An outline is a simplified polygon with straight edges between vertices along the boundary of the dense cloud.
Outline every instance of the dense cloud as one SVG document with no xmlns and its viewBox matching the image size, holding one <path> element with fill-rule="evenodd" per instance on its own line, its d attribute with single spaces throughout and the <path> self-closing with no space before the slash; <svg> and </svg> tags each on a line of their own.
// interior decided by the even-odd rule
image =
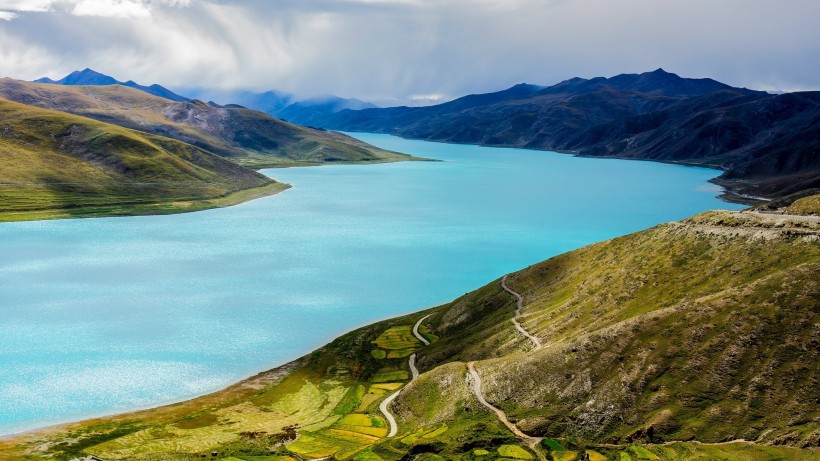
<svg viewBox="0 0 820 461">
<path fill-rule="evenodd" d="M 0 0 L 0 64 L 5 75 L 18 78 L 59 77 L 73 70 L 89 67 L 117 78 L 176 87 L 206 87 L 285 90 L 304 96 L 329 93 L 378 101 L 431 101 L 473 92 L 493 91 L 519 82 L 550 84 L 575 76 L 589 77 L 662 68 L 685 76 L 710 77 L 738 86 L 782 90 L 820 89 L 820 32 L 816 0 L 687 0 L 244 0 Z"/>
</svg>

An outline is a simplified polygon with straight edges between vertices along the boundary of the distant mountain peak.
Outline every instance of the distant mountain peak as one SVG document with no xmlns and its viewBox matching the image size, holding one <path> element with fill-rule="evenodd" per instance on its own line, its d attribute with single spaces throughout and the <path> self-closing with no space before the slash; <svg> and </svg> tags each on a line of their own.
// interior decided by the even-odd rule
<svg viewBox="0 0 820 461">
<path fill-rule="evenodd" d="M 149 86 L 143 86 L 131 80 L 125 82 L 121 82 L 110 76 L 100 73 L 88 67 L 80 71 L 74 71 L 61 79 L 56 81 L 47 77 L 34 80 L 35 83 L 41 83 L 65 85 L 89 85 L 94 86 L 117 85 L 117 84 L 132 88 L 160 97 L 176 101 L 185 101 L 189 99 L 179 95 L 157 84 L 153 84 Z"/>
<path fill-rule="evenodd" d="M 54 83 L 65 85 L 109 85 L 118 83 L 113 77 L 100 73 L 89 68 L 85 68 L 84 70 L 72 72 L 63 78 Z"/>
</svg>

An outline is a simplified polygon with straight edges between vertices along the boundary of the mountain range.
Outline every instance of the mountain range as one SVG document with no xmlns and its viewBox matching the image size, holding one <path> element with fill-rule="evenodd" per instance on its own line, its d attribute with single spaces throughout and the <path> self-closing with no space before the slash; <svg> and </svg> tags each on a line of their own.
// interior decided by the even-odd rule
<svg viewBox="0 0 820 461">
<path fill-rule="evenodd" d="M 97 86 L 112 85 L 120 85 L 136 89 L 157 96 L 174 101 L 187 101 L 189 98 L 181 96 L 166 88 L 157 84 L 153 84 L 149 86 L 145 86 L 138 84 L 132 80 L 121 82 L 107 75 L 102 74 L 89 68 L 79 71 L 75 71 L 56 81 L 46 77 L 35 80 L 34 83 L 41 83 L 63 85 Z"/>
<path fill-rule="evenodd" d="M 659 69 L 652 72 L 586 79 L 574 78 L 549 87 L 521 84 L 500 92 L 467 96 L 436 106 L 379 108 L 321 113 L 311 119 L 311 125 L 330 129 L 387 133 L 409 138 L 445 142 L 561 151 L 586 156 L 650 160 L 720 168 L 724 173 L 714 181 L 728 188 L 735 200 L 744 200 L 751 196 L 774 198 L 820 187 L 820 92 L 800 92 L 775 95 L 731 86 L 709 79 L 688 79 Z"/>
<path fill-rule="evenodd" d="M 188 96 L 183 96 L 157 84 L 146 86 L 138 84 L 132 80 L 121 82 L 112 77 L 88 68 L 78 71 L 74 71 L 57 81 L 47 77 L 32 81 L 37 83 L 73 86 L 97 86 L 120 85 L 136 89 L 152 95 L 178 102 L 182 102 L 197 99 L 214 105 L 239 106 L 255 110 L 302 125 L 310 125 L 312 120 L 317 117 L 327 115 L 346 109 L 356 110 L 376 107 L 375 105 L 355 99 L 347 99 L 332 95 L 328 95 L 301 100 L 289 93 L 273 90 L 258 92 L 246 90 L 223 90 L 208 88 L 185 88 L 179 92 Z"/>
</svg>

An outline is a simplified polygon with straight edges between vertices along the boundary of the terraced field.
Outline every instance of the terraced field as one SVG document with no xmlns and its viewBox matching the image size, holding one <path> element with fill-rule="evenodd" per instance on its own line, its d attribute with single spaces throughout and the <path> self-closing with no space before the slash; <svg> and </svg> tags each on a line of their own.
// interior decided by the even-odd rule
<svg viewBox="0 0 820 461">
<path fill-rule="evenodd" d="M 374 358 L 383 354 L 387 359 L 395 358 L 404 358 L 410 355 L 421 346 L 421 342 L 412 334 L 412 325 L 404 326 L 393 327 L 387 330 L 383 333 L 373 342 L 378 348 L 373 351 Z"/>
</svg>

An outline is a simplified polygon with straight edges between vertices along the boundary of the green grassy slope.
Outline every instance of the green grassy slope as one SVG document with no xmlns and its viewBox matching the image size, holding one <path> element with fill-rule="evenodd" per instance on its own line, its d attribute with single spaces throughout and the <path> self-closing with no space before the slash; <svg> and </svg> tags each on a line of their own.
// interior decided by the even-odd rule
<svg viewBox="0 0 820 461">
<path fill-rule="evenodd" d="M 5 78 L 0 80 L 0 97 L 26 104 L 80 115 L 102 121 L 183 141 L 254 168 L 321 164 L 327 162 L 351 162 L 355 163 L 412 160 L 411 156 L 380 149 L 342 134 L 298 126 L 274 118 L 264 113 L 233 106 L 217 107 L 198 101 L 175 102 L 120 85 L 94 86 L 69 86 L 33 83 Z"/>
<path fill-rule="evenodd" d="M 583 459 L 598 460 L 820 460 L 820 417 L 817 403 L 820 302 L 820 217 L 776 214 L 712 212 L 569 252 L 511 275 L 507 283 L 525 296 L 522 323 L 545 343 L 539 350 L 512 328 L 514 300 L 496 281 L 439 308 L 370 325 L 345 335 L 304 358 L 212 395 L 161 408 L 78 423 L 0 441 L 0 459 L 68 459 L 88 453 L 104 459 L 188 460 L 212 451 L 227 459 L 291 461 L 326 457 L 355 461 Z M 482 378 L 484 395 L 526 433 L 544 438 L 535 448 L 524 445 L 475 399 L 468 384 L 466 361 L 473 361 Z M 391 407 L 399 423 L 399 435 L 387 439 L 385 421 L 378 411 L 378 403 L 407 380 L 407 355 L 416 350 L 421 376 L 404 388 Z M 410 325 L 429 313 L 420 331 L 433 343 L 424 347 L 408 335 Z"/>
<path fill-rule="evenodd" d="M 286 186 L 211 153 L 176 140 L 148 134 L 61 112 L 37 108 L 0 99 L 0 221 L 64 217 L 181 212 L 226 205 L 282 190 Z"/>
<path fill-rule="evenodd" d="M 816 445 L 820 434 L 820 413 L 815 396 L 819 385 L 817 334 L 820 300 L 820 224 L 816 219 L 745 213 L 713 212 L 580 249 L 551 259 L 510 276 L 509 284 L 525 296 L 523 324 L 548 346 L 536 351 L 505 322 L 514 308 L 511 298 L 494 283 L 457 301 L 429 320 L 442 340 L 424 352 L 418 364 L 425 370 L 450 361 L 478 360 L 489 398 L 519 420 L 519 426 L 535 435 L 553 436 L 571 434 L 602 441 L 624 442 L 631 439 L 724 441 L 737 438 Z"/>
</svg>

